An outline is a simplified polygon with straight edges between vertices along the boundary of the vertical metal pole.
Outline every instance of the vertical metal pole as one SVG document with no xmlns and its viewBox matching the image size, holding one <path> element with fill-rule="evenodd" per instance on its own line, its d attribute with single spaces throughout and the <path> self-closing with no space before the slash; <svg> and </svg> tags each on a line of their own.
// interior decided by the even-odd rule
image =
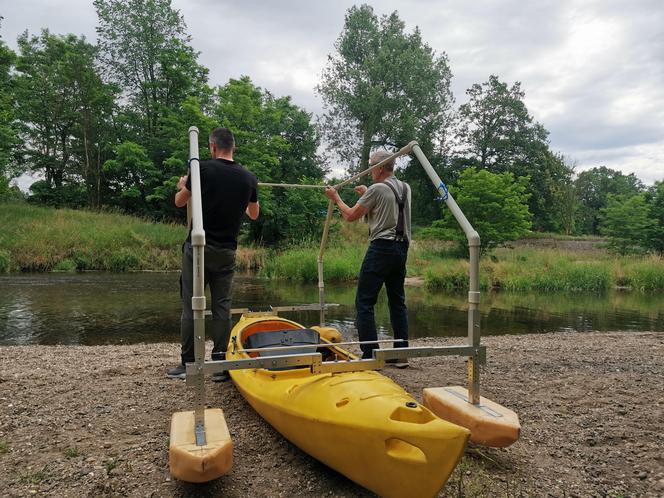
<svg viewBox="0 0 664 498">
<path fill-rule="evenodd" d="M 325 306 L 324 283 L 323 258 L 328 237 L 330 224 L 334 207 L 334 202 L 329 199 L 327 213 L 320 245 L 319 254 L 317 259 L 318 273 L 319 300 L 320 310 L 320 325 L 321 327 L 325 326 Z"/>
<path fill-rule="evenodd" d="M 468 345 L 475 347 L 479 346 L 481 337 L 479 305 L 480 301 L 479 282 L 479 260 L 480 240 L 479 235 L 474 229 L 448 191 L 446 186 L 435 171 L 417 143 L 412 141 L 409 145 L 443 199 L 457 221 L 465 233 L 469 243 L 470 270 L 468 324 Z M 473 405 L 478 405 L 480 401 L 480 384 L 479 361 L 478 354 L 468 357 L 468 382 L 469 400 Z"/>
<path fill-rule="evenodd" d="M 480 316 L 479 305 L 480 301 L 479 282 L 479 255 L 480 251 L 479 240 L 471 242 L 474 244 L 469 246 L 470 260 L 470 288 L 468 296 L 469 305 L 468 314 L 468 345 L 475 347 L 480 347 Z M 475 405 L 479 405 L 480 401 L 480 383 L 479 360 L 477 353 L 468 358 L 468 381 L 469 401 Z"/>
<path fill-rule="evenodd" d="M 193 125 L 189 128 L 190 158 L 190 171 L 192 190 L 192 195 L 190 200 L 192 216 L 191 241 L 193 249 L 193 284 L 192 307 L 194 319 L 194 348 L 196 372 L 193 379 L 195 391 L 195 425 L 196 445 L 201 446 L 206 445 L 205 428 L 205 390 L 203 370 L 205 353 L 205 318 L 204 314 L 206 306 L 204 291 L 204 258 L 205 236 L 202 218 L 202 208 L 198 137 L 199 129 Z"/>
</svg>

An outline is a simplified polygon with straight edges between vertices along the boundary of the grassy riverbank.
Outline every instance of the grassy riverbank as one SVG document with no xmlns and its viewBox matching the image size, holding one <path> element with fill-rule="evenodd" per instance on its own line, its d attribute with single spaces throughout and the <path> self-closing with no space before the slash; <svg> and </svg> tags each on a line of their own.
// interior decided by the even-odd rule
<svg viewBox="0 0 664 498">
<path fill-rule="evenodd" d="M 482 289 L 502 289 L 510 291 L 587 291 L 600 292 L 616 287 L 623 287 L 646 292 L 664 289 L 664 259 L 656 256 L 634 257 L 618 257 L 602 251 L 578 251 L 551 249 L 537 249 L 517 247 L 513 249 L 500 248 L 492 256 L 481 261 L 480 276 Z M 428 287 L 450 290 L 467 286 L 469 267 L 468 261 L 455 258 L 440 258 L 427 267 L 424 274 L 425 281 Z"/>
<path fill-rule="evenodd" d="M 649 292 L 664 289 L 664 258 L 656 256 L 616 256 L 605 250 L 599 239 L 562 237 L 547 239 L 537 236 L 517 243 L 513 247 L 497 249 L 482 259 L 480 272 L 482 289 L 501 289 L 511 291 L 585 291 L 600 292 L 617 287 Z M 466 288 L 468 284 L 469 264 L 467 257 L 459 257 L 450 243 L 415 239 L 409 252 L 408 276 L 423 278 L 428 288 L 449 290 Z M 330 243 L 325 255 L 325 277 L 331 280 L 352 280 L 356 278 L 366 249 L 366 226 L 341 224 L 330 238 Z M 264 275 L 273 278 L 285 278 L 303 281 L 316 281 L 318 247 L 296 247 L 270 254 L 262 271 Z"/>
<path fill-rule="evenodd" d="M 4 230 L 0 241 L 0 271 L 74 271 L 95 270 L 118 271 L 143 270 L 174 270 L 180 267 L 179 256 L 180 246 L 186 234 L 186 227 L 169 224 L 150 223 L 135 217 L 111 213 L 99 213 L 81 210 L 44 208 L 24 203 L 3 205 L 0 211 L 0 222 Z"/>
<path fill-rule="evenodd" d="M 186 235 L 186 228 L 181 225 L 155 223 L 122 214 L 47 208 L 18 203 L 1 205 L 0 219 L 3 229 L 0 235 L 0 272 L 31 271 L 41 272 L 56 271 L 173 271 L 180 269 L 180 246 Z M 649 292 L 664 289 L 664 258 L 655 256 L 639 257 L 620 257 L 608 253 L 595 238 L 576 239 L 553 237 L 544 240 L 540 236 L 518 243 L 512 248 L 499 248 L 481 261 L 481 285 L 483 289 L 503 289 L 513 291 L 586 291 L 599 292 L 618 286 Z M 318 242 L 313 242 L 276 251 L 243 245 L 238 251 L 238 266 L 239 270 L 258 269 L 264 277 L 302 281 L 317 281 Z M 454 254 L 451 244 L 438 241 L 420 240 L 416 238 L 409 253 L 408 276 L 423 278 L 429 288 L 451 289 L 466 288 L 468 279 L 468 259 Z M 325 276 L 328 281 L 355 280 L 366 248 L 367 233 L 365 225 L 337 222 L 333 225 L 325 257 Z"/>
</svg>

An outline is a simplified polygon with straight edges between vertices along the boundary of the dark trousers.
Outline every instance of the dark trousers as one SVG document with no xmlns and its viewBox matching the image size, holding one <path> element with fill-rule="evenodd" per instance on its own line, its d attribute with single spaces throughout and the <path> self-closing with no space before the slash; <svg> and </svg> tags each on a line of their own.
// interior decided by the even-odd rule
<svg viewBox="0 0 664 498">
<path fill-rule="evenodd" d="M 204 283 L 210 286 L 212 319 L 210 331 L 213 342 L 212 359 L 217 360 L 224 359 L 230 335 L 232 281 L 235 268 L 235 250 L 206 245 L 204 249 Z M 194 324 L 191 303 L 193 291 L 193 248 L 189 242 L 185 242 L 183 247 L 181 285 L 182 312 L 181 319 L 181 359 L 183 364 L 195 361 L 194 350 Z"/>
<path fill-rule="evenodd" d="M 377 337 L 374 309 L 379 293 L 384 283 L 387 292 L 390 317 L 395 339 L 402 339 L 405 341 L 394 343 L 394 347 L 408 347 L 408 319 L 405 299 L 404 282 L 406 274 L 406 264 L 408 248 L 408 242 L 404 241 L 400 242 L 380 239 L 371 242 L 364 258 L 360 272 L 356 297 L 356 308 L 357 312 L 356 325 L 360 341 L 376 341 Z M 372 349 L 378 349 L 378 343 L 361 345 L 362 358 L 372 358 Z"/>
</svg>

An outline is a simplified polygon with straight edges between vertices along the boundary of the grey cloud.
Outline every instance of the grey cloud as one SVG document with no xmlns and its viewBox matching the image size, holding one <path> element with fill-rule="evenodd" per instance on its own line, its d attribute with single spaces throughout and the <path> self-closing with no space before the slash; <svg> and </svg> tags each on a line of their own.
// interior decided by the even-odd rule
<svg viewBox="0 0 664 498">
<path fill-rule="evenodd" d="M 383 0 L 370 2 L 378 16 L 397 10 L 409 31 L 419 26 L 424 40 L 438 53 L 447 52 L 454 77 L 452 87 L 459 105 L 466 100 L 465 90 L 495 74 L 508 83 L 521 82 L 531 114 L 550 131 L 551 147 L 583 162 L 601 160 L 628 168 L 638 168 L 651 178 L 659 165 L 657 151 L 664 150 L 664 6 L 661 0 L 604 0 L 596 3 L 583 0 L 544 0 L 530 3 L 517 0 L 463 2 L 459 0 Z M 291 95 L 294 103 L 316 114 L 323 108 L 313 89 L 342 29 L 346 10 L 355 3 L 349 0 L 317 2 L 302 0 L 263 1 L 173 0 L 173 5 L 183 13 L 202 63 L 210 69 L 210 84 L 218 85 L 247 74 L 257 84 L 278 96 Z M 91 0 L 50 1 L 24 0 L 4 3 L 1 35 L 13 47 L 16 35 L 26 28 L 35 33 L 44 25 L 56 33 L 75 32 L 93 39 L 96 19 Z M 586 32 L 594 23 L 608 29 L 598 34 L 607 39 L 595 39 Z"/>
</svg>

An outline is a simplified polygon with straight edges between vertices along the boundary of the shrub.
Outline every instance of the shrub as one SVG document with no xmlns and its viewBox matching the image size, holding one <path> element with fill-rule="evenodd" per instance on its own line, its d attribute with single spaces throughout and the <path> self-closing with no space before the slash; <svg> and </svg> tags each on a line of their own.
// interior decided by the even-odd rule
<svg viewBox="0 0 664 498">
<path fill-rule="evenodd" d="M 488 171 L 468 168 L 460 175 L 457 188 L 451 189 L 460 208 L 481 237 L 481 252 L 486 252 L 508 241 L 518 239 L 526 234 L 531 225 L 528 204 L 529 195 L 526 191 L 528 177 L 520 177 L 515 180 L 511 173 L 495 174 Z M 443 208 L 443 219 L 435 221 L 431 228 L 422 230 L 422 234 L 428 237 L 436 237 L 450 240 L 457 240 L 467 253 L 467 239 L 449 209 Z"/>
<path fill-rule="evenodd" d="M 109 270 L 116 272 L 124 272 L 130 270 L 139 268 L 140 262 L 139 257 L 130 250 L 123 248 L 118 252 L 111 255 L 108 259 L 107 265 Z"/>
<path fill-rule="evenodd" d="M 0 249 L 0 273 L 5 273 L 11 271 L 12 266 L 11 262 L 11 258 L 10 254 L 6 251 Z"/>
<path fill-rule="evenodd" d="M 55 264 L 52 271 L 57 272 L 74 272 L 77 270 L 77 266 L 76 262 L 70 259 L 64 259 Z"/>
</svg>

